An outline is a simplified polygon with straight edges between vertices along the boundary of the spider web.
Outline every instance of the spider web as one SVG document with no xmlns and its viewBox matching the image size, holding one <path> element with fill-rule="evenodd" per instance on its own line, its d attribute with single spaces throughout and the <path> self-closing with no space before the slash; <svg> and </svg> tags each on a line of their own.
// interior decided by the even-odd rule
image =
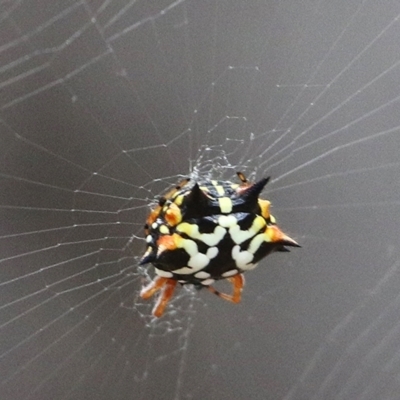
<svg viewBox="0 0 400 400">
<path fill-rule="evenodd" d="M 397 344 L 400 336 L 399 255 L 398 243 L 400 112 L 400 4 L 396 1 L 307 1 L 172 1 L 114 0 L 52 1 L 0 0 L 0 180 L 1 184 L 0 281 L 0 381 L 2 399 L 111 399 L 243 399 L 393 399 L 399 397 L 400 356 Z M 143 224 L 153 201 L 183 177 L 235 180 L 235 171 L 242 171 L 250 179 L 272 176 L 265 193 L 283 230 L 300 242 L 304 248 L 270 256 L 248 275 L 241 305 L 233 305 L 190 287 L 179 288 L 162 319 L 151 318 L 152 302 L 139 299 L 140 287 L 154 275 L 152 269 L 137 266 L 144 249 Z"/>
</svg>

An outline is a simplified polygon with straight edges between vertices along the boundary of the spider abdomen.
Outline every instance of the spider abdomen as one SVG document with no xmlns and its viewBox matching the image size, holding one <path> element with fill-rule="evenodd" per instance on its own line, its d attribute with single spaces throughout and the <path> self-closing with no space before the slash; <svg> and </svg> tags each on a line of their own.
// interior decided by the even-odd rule
<svg viewBox="0 0 400 400">
<path fill-rule="evenodd" d="M 299 246 L 295 241 L 283 233 L 277 226 L 274 217 L 269 213 L 270 202 L 259 198 L 259 195 L 268 181 L 268 177 L 252 185 L 239 173 L 242 184 L 238 185 L 228 181 L 208 181 L 196 183 L 177 188 L 161 199 L 158 206 L 151 212 L 146 224 L 146 240 L 148 248 L 140 263 L 152 263 L 158 276 L 167 283 L 172 281 L 206 287 L 220 296 L 233 301 L 239 301 L 241 288 L 236 290 L 235 300 L 232 300 L 230 296 L 221 294 L 210 286 L 215 280 L 226 279 L 230 280 L 246 271 L 254 269 L 260 260 L 275 251 L 288 251 L 285 246 Z M 145 294 L 160 289 L 163 284 L 158 282 L 145 290 Z M 233 280 L 236 284 L 243 285 L 243 278 Z"/>
</svg>

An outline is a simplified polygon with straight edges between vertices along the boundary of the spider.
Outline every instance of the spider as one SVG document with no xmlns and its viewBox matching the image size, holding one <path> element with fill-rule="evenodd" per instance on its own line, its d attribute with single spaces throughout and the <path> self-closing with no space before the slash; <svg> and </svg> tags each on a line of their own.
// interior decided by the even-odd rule
<svg viewBox="0 0 400 400">
<path fill-rule="evenodd" d="M 187 178 L 171 189 L 159 199 L 158 204 L 149 214 L 145 226 L 147 249 L 140 261 L 140 265 L 151 263 L 155 268 L 156 276 L 150 284 L 142 288 L 140 295 L 144 299 L 148 299 L 158 291 L 162 291 L 153 309 L 153 315 L 159 318 L 163 314 L 177 284 L 193 284 L 198 288 L 204 287 L 221 298 L 234 303 L 240 302 L 244 281 L 243 272 L 254 269 L 260 260 L 275 251 L 288 252 L 287 246 L 300 247 L 298 243 L 283 233 L 276 224 L 276 220 L 270 213 L 270 202 L 259 198 L 260 193 L 269 181 L 269 177 L 254 183 L 249 182 L 242 172 L 237 172 L 240 185 L 228 181 L 210 180 L 192 183 Z M 233 294 L 229 295 L 218 291 L 211 285 L 217 280 L 226 279 L 233 285 Z"/>
</svg>

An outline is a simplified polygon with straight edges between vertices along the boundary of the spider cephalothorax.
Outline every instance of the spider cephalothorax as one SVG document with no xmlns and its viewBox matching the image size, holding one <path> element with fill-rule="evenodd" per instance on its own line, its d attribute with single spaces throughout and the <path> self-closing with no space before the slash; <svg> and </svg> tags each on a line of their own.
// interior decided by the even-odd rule
<svg viewBox="0 0 400 400">
<path fill-rule="evenodd" d="M 274 218 L 269 211 L 271 203 L 258 197 L 270 178 L 262 179 L 256 183 L 249 183 L 242 173 L 237 173 L 242 184 L 235 184 L 231 182 L 211 180 L 190 184 L 187 178 L 160 199 L 158 205 L 151 211 L 145 226 L 147 249 L 139 264 L 151 263 L 155 266 L 156 278 L 141 291 L 142 298 L 150 298 L 157 290 L 163 290 L 152 313 L 156 316 L 161 316 L 168 301 L 171 297 L 177 282 L 184 284 L 193 284 L 199 287 L 206 287 L 212 292 L 225 299 L 236 303 L 240 301 L 241 292 L 244 284 L 243 272 L 253 269 L 262 258 L 275 251 L 288 251 L 287 246 L 300 247 L 295 241 L 283 233 L 277 226 Z M 211 286 L 214 280 L 227 279 L 233 284 L 233 296 L 221 293 Z"/>
</svg>

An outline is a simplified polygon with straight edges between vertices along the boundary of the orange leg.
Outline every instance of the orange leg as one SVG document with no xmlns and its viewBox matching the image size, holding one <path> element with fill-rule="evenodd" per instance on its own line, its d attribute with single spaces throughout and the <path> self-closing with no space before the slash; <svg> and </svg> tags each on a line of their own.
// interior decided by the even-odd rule
<svg viewBox="0 0 400 400">
<path fill-rule="evenodd" d="M 210 286 L 207 287 L 209 291 L 213 293 L 223 299 L 234 303 L 239 303 L 241 299 L 241 293 L 245 282 L 244 277 L 241 273 L 232 277 L 228 278 L 228 281 L 232 283 L 233 287 L 233 293 L 234 294 L 230 295 L 217 291 L 214 287 Z"/>
<path fill-rule="evenodd" d="M 143 299 L 147 299 L 154 295 L 154 293 L 161 289 L 166 283 L 169 279 L 170 278 L 167 278 L 156 276 L 152 282 L 148 285 L 142 288 L 140 295 Z"/>
<path fill-rule="evenodd" d="M 154 295 L 158 290 L 161 290 L 161 293 L 157 300 L 152 312 L 154 316 L 159 317 L 163 314 L 166 306 L 173 294 L 177 281 L 173 279 L 156 276 L 152 282 L 147 286 L 142 289 L 140 295 L 143 299 L 147 299 Z"/>
</svg>

